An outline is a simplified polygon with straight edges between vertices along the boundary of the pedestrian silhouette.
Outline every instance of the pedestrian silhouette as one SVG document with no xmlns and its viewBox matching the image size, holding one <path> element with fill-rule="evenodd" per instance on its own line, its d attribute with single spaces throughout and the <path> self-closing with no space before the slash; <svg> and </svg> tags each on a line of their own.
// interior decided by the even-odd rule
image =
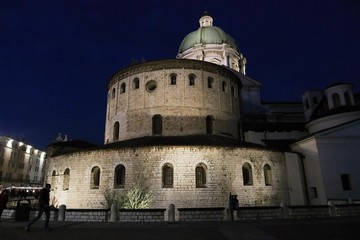
<svg viewBox="0 0 360 240">
<path fill-rule="evenodd" d="M 39 197 L 38 208 L 38 213 L 36 217 L 31 221 L 28 224 L 25 228 L 26 231 L 29 232 L 32 225 L 33 224 L 38 220 L 39 220 L 44 212 L 45 212 L 46 217 L 45 222 L 44 229 L 48 231 L 52 230 L 49 226 L 50 212 L 50 208 L 49 204 L 50 200 L 49 192 L 50 194 L 51 185 L 46 183 L 45 188 L 41 189 Z"/>
</svg>

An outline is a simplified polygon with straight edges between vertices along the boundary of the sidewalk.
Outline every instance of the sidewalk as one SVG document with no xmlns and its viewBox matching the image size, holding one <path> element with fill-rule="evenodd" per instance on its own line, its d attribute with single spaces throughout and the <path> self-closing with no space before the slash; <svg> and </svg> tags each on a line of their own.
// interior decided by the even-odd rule
<svg viewBox="0 0 360 240">
<path fill-rule="evenodd" d="M 55 240 L 78 240 L 82 239 L 91 240 L 110 240 L 114 239 L 145 240 L 161 240 L 165 239 L 184 240 L 255 240 L 310 240 L 314 239 L 352 240 L 360 240 L 360 217 L 335 217 L 333 218 L 310 219 L 268 220 L 247 221 L 231 222 L 186 222 L 169 223 L 165 222 L 159 223 L 119 223 L 71 222 L 49 222 L 54 231 L 49 232 L 43 230 L 44 221 L 37 221 L 28 233 L 23 229 L 27 222 L 15 222 L 12 220 L 2 220 L 0 223 L 0 239 L 8 240 L 12 239 L 16 240 L 20 239 Z"/>
</svg>

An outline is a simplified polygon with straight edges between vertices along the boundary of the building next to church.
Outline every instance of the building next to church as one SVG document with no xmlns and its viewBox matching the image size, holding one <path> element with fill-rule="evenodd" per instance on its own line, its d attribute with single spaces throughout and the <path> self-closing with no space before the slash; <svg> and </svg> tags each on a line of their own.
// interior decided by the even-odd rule
<svg viewBox="0 0 360 240">
<path fill-rule="evenodd" d="M 2 187 L 19 186 L 42 186 L 44 181 L 45 167 L 45 162 L 46 154 L 45 152 L 35 148 L 23 141 L 21 141 L 8 137 L 4 136 L 0 136 L 0 182 Z"/>
<path fill-rule="evenodd" d="M 229 194 L 237 194 L 240 206 L 269 206 L 278 205 L 282 202 L 292 205 L 311 205 L 326 204 L 330 200 L 341 202 L 350 199 L 360 200 L 360 176 L 359 172 L 360 140 L 360 118 L 359 95 L 353 92 L 353 85 L 346 83 L 336 83 L 321 91 L 309 91 L 304 93 L 301 102 L 262 102 L 260 94 L 261 83 L 245 74 L 247 61 L 233 38 L 218 27 L 214 26 L 212 17 L 205 13 L 199 20 L 200 27 L 186 36 L 181 43 L 176 58 L 146 62 L 120 70 L 110 77 L 108 84 L 104 145 L 99 146 L 81 141 L 56 142 L 49 146 L 45 180 L 53 185 L 53 195 L 60 205 L 64 204 L 69 208 L 104 208 L 104 190 L 125 191 L 138 183 L 149 188 L 153 195 L 152 208 L 167 208 L 171 203 L 178 207 L 227 207 Z"/>
</svg>

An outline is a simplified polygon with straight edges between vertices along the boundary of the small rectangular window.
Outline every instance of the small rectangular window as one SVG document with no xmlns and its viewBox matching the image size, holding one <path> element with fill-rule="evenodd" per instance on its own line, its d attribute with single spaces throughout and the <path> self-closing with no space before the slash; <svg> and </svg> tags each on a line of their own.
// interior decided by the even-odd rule
<svg viewBox="0 0 360 240">
<path fill-rule="evenodd" d="M 317 190 L 316 187 L 311 187 L 310 190 L 310 195 L 312 199 L 314 199 L 318 198 Z"/>
<path fill-rule="evenodd" d="M 171 74 L 170 75 L 170 85 L 176 85 L 177 83 L 177 74 L 173 73 Z"/>
<path fill-rule="evenodd" d="M 227 91 L 227 86 L 225 81 L 223 81 L 222 84 L 222 91 L 225 92 Z"/>
<path fill-rule="evenodd" d="M 208 77 L 208 88 L 213 88 L 213 84 L 214 80 L 212 77 Z"/>
<path fill-rule="evenodd" d="M 352 190 L 351 185 L 350 174 L 342 174 L 341 177 L 342 184 L 343 190 Z"/>
</svg>

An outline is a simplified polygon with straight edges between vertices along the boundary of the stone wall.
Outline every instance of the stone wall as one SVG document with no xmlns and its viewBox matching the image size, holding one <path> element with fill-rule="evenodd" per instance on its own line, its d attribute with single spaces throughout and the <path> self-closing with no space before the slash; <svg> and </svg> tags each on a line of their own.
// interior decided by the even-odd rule
<svg viewBox="0 0 360 240">
<path fill-rule="evenodd" d="M 15 219 L 16 211 L 16 209 L 14 208 L 6 208 L 8 209 L 4 209 L 2 214 L 1 217 L 1 218 L 6 219 Z M 58 210 L 52 210 L 50 213 L 50 221 L 56 221 L 58 218 Z M 30 220 L 36 217 L 38 213 L 38 211 L 34 209 L 30 209 L 29 212 L 28 219 Z M 45 220 L 45 215 L 44 213 L 41 219 L 44 220 Z M 21 221 L 29 221 L 25 219 Z"/>
<path fill-rule="evenodd" d="M 174 59 L 146 63 L 124 69 L 110 79 L 108 89 L 107 109 L 105 135 L 105 143 L 152 135 L 152 117 L 157 114 L 161 115 L 163 128 L 162 135 L 167 136 L 182 136 L 198 134 L 206 134 L 206 116 L 211 115 L 216 123 L 212 126 L 214 134 L 230 136 L 234 138 L 239 138 L 239 131 L 238 122 L 240 115 L 240 100 L 239 91 L 241 87 L 240 80 L 231 72 L 214 64 L 190 60 L 178 60 Z M 119 121 L 120 127 L 119 139 L 114 140 L 114 123 Z M 189 74 L 195 75 L 194 85 L 189 84 Z M 176 84 L 171 84 L 171 75 L 176 75 Z M 134 88 L 134 79 L 139 79 L 139 88 Z M 209 76 L 214 80 L 210 89 L 208 85 Z M 150 80 L 153 84 L 154 90 L 149 90 Z"/>
<path fill-rule="evenodd" d="M 139 183 L 146 185 L 154 195 L 151 208 L 166 208 L 172 203 L 180 208 L 189 207 L 198 207 L 227 206 L 229 193 L 237 195 L 241 206 L 275 206 L 282 202 L 289 201 L 284 155 L 280 152 L 247 148 L 229 147 L 181 146 L 157 146 L 155 147 L 140 147 L 86 151 L 53 157 L 48 159 L 47 177 L 46 181 L 52 184 L 51 196 L 57 200 L 59 205 L 63 204 L 73 209 L 92 209 L 107 208 L 104 196 L 104 190 L 110 190 L 116 192 L 122 192 L 131 188 L 134 184 Z M 114 177 L 115 167 L 121 163 L 125 168 L 125 188 L 114 189 Z M 162 181 L 162 167 L 168 163 L 173 166 L 173 186 L 164 188 Z M 206 168 L 206 183 L 204 187 L 196 187 L 195 169 L 198 164 L 203 164 Z M 100 187 L 95 189 L 90 188 L 91 171 L 94 166 L 100 167 Z M 252 168 L 253 185 L 244 185 L 242 167 L 247 162 Z M 266 163 L 271 167 L 272 175 L 272 185 L 265 184 L 263 167 Z M 63 190 L 64 178 L 64 173 L 66 169 L 70 169 L 69 189 Z"/>
<path fill-rule="evenodd" d="M 359 204 L 343 204 L 341 205 L 336 205 L 335 208 L 335 212 L 336 216 L 359 216 L 360 214 L 360 209 Z"/>
<path fill-rule="evenodd" d="M 317 218 L 332 217 L 355 216 L 360 216 L 360 204 L 338 205 L 328 204 L 330 205 L 306 206 L 287 206 L 282 204 L 281 206 L 267 207 L 241 207 L 234 211 L 236 216 L 234 219 L 237 220 L 245 220 L 268 219 L 296 218 Z"/>
<path fill-rule="evenodd" d="M 276 219 L 281 218 L 281 208 L 277 206 L 273 206 L 275 207 L 242 207 L 235 211 L 235 215 L 236 214 L 234 219 L 241 220 L 247 220 L 266 219 Z"/>
<path fill-rule="evenodd" d="M 224 212 L 225 208 L 180 208 L 179 210 L 178 208 L 179 214 L 179 221 L 193 221 L 191 222 L 198 221 L 223 221 L 225 220 L 225 216 Z"/>
<path fill-rule="evenodd" d="M 329 206 L 324 205 L 320 205 L 318 206 L 292 206 L 288 207 L 289 211 L 289 216 L 293 218 L 306 218 L 321 217 L 325 217 L 330 216 L 329 207 Z"/>
<path fill-rule="evenodd" d="M 221 207 L 215 208 L 177 208 L 178 213 L 175 221 L 229 221 L 232 219 L 236 221 L 256 220 L 265 219 L 310 218 L 338 217 L 351 216 L 360 216 L 360 204 L 351 204 L 347 205 L 342 205 L 300 206 L 290 206 L 258 207 L 241 207 L 233 212 L 234 218 L 229 217 L 230 212 L 226 209 Z M 166 221 L 165 215 L 167 211 L 166 209 L 121 209 L 117 211 L 118 216 L 116 221 L 125 222 L 159 222 Z M 66 209 L 64 213 L 64 219 L 62 221 L 108 222 L 111 214 L 109 209 Z M 15 213 L 16 209 L 5 209 L 1 217 L 3 219 L 15 219 Z M 55 221 L 60 220 L 61 213 L 57 210 L 51 212 L 51 221 Z M 30 210 L 30 219 L 35 218 L 36 210 Z M 43 221 L 45 216 L 41 217 Z"/>
<path fill-rule="evenodd" d="M 85 222 L 108 222 L 109 214 L 109 210 L 107 209 L 67 209 L 66 212 L 65 217 L 65 221 Z"/>
<path fill-rule="evenodd" d="M 118 221 L 123 222 L 161 222 L 165 221 L 165 217 L 164 212 L 165 214 L 166 209 L 119 209 L 118 213 L 119 215 Z"/>
<path fill-rule="evenodd" d="M 2 214 L 1 217 L 1 218 L 6 219 L 14 219 L 15 217 L 15 210 L 13 209 L 4 209 Z"/>
</svg>

